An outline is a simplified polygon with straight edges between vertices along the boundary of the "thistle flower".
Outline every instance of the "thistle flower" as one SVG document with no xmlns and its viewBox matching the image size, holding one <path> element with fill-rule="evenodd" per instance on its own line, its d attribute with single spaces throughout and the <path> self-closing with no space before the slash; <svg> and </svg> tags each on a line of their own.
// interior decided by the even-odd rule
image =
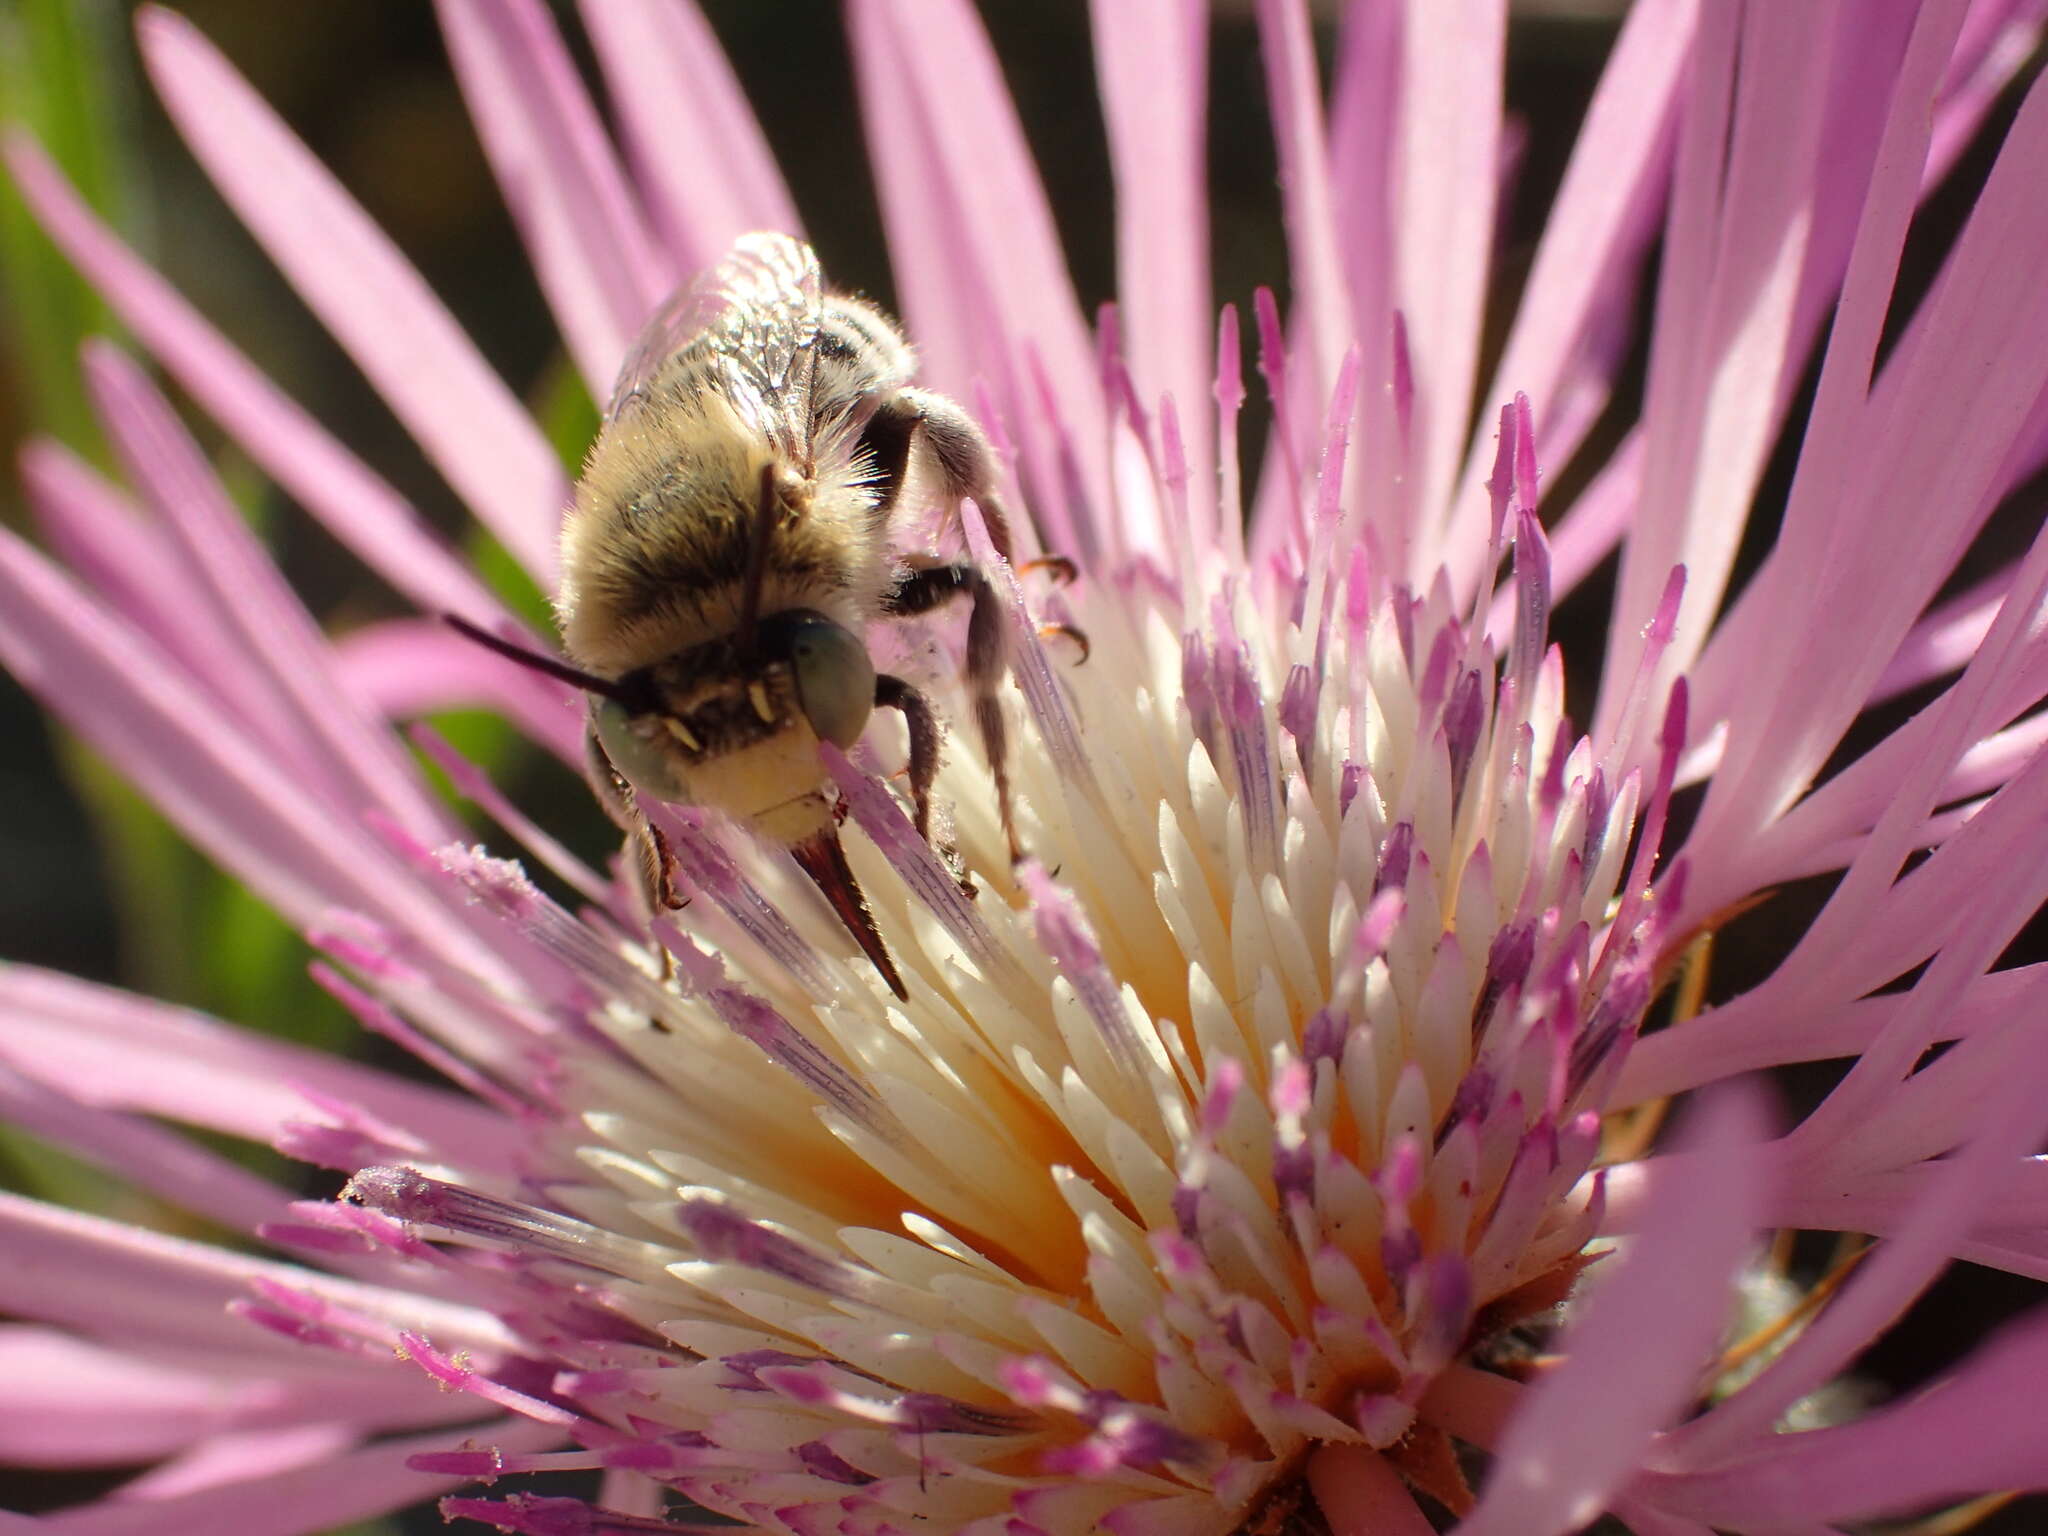
<svg viewBox="0 0 2048 1536">
<path fill-rule="evenodd" d="M 2048 455 L 2047 89 L 2031 88 L 1927 302 L 1890 315 L 1907 226 L 2038 35 L 2041 5 L 2000 0 L 1850 8 L 1637 4 L 1598 89 L 1493 382 L 1476 371 L 1503 156 L 1500 4 L 1359 5 L 1347 12 L 1327 114 L 1300 4 L 1258 5 L 1293 264 L 1291 313 L 1260 293 L 1249 330 L 1274 417 L 1264 470 L 1240 471 L 1241 322 L 1210 307 L 1202 176 L 1204 23 L 1186 4 L 1096 6 L 1097 66 L 1117 183 L 1121 308 L 1086 330 L 994 59 L 967 6 L 853 0 L 848 20 L 899 286 L 929 382 L 973 404 L 1014 465 L 1016 497 L 1083 579 L 1041 599 L 1003 571 L 971 506 L 964 537 L 1010 595 L 1022 864 L 1011 869 L 975 742 L 955 732 L 938 786 L 975 898 L 911 826 L 886 730 L 820 764 L 845 802 L 849 851 L 911 994 L 894 999 L 784 857 L 686 807 L 665 815 L 689 909 L 656 923 L 431 735 L 419 744 L 583 909 L 571 912 L 505 856 L 469 846 L 384 722 L 443 702 L 489 700 L 565 760 L 577 753 L 575 701 L 424 620 L 323 640 L 139 366 L 98 344 L 84 367 L 135 499 L 49 443 L 23 464 L 57 564 L 0 538 L 0 658 L 217 858 L 307 930 L 324 986 L 447 1079 L 425 1088 L 39 970 L 2 971 L 10 1118 L 292 1258 L 213 1250 L 9 1197 L 0 1451 L 15 1461 L 156 1464 L 64 1529 L 308 1531 L 478 1481 L 446 1513 L 529 1533 L 679 1530 L 691 1503 L 771 1532 L 1372 1532 L 1563 1533 L 1608 1511 L 1642 1534 L 1806 1530 L 2048 1479 L 2035 1395 L 2048 1329 L 2026 1319 L 1920 1395 L 1817 1429 L 1791 1418 L 1954 1258 L 2048 1274 L 2040 978 L 1997 961 L 2044 897 L 2043 544 L 1958 596 L 1944 585 L 1995 506 Z M 539 0 L 442 0 L 450 54 L 572 359 L 598 395 L 663 291 L 751 227 L 797 228 L 795 212 L 703 24 L 681 0 L 583 7 L 625 154 L 616 153 Z M 142 52 L 174 120 L 223 193 L 485 526 L 544 583 L 568 484 L 530 421 L 410 268 L 192 27 L 148 10 Z M 41 220 L 156 360 L 249 456 L 424 614 L 497 615 L 497 601 L 389 489 L 91 218 L 29 142 L 8 159 Z M 1766 980 L 1709 1011 L 1660 1001 L 1694 939 L 1792 877 L 1838 872 L 1831 896 Z M 1720 1354 L 1764 1232 L 1874 1233 L 1867 1261 L 1785 1318 L 1780 1353 L 1739 1379 Z M 1643 416 L 1568 508 L 1542 500 L 1609 402 L 1645 249 L 1663 238 Z M 1819 380 L 1776 542 L 1739 594 L 1730 573 L 1765 463 L 1823 327 Z M 1549 611 L 1619 551 L 1601 692 L 1573 725 Z M 161 1118 L 264 1141 L 348 1178 L 340 1201 L 300 1202 L 162 1127 Z M 1838 1085 L 1788 1130 L 1732 1078 L 1783 1062 L 1848 1060 Z M 1924 687 L 1932 701 L 1858 755 L 1841 744 L 1867 707 Z M 955 638 L 942 622 L 891 641 L 942 688 Z M 521 1491 L 522 1473 L 601 1468 L 594 1504 Z M 1034 599 L 1094 641 L 1085 667 L 1039 644 Z M 1677 1143 L 1650 1152 L 1652 1105 L 1695 1096 Z"/>
</svg>

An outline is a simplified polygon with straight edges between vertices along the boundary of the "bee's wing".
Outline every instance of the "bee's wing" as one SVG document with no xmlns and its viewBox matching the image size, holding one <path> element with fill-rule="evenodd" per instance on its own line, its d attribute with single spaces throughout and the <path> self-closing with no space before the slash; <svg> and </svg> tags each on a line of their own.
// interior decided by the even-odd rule
<svg viewBox="0 0 2048 1536">
<path fill-rule="evenodd" d="M 651 394 L 673 364 L 678 371 L 672 383 L 683 388 L 711 388 L 726 396 L 748 421 L 798 463 L 809 460 L 810 396 L 822 307 L 822 285 L 816 256 L 806 243 L 781 233 L 757 232 L 742 236 L 717 265 L 678 289 L 650 318 L 627 356 L 605 415 L 610 420 L 629 413 Z"/>
</svg>

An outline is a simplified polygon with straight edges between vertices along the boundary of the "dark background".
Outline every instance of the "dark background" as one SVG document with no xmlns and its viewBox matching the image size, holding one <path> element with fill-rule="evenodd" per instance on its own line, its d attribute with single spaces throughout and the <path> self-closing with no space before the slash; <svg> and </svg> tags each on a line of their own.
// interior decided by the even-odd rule
<svg viewBox="0 0 2048 1536">
<path fill-rule="evenodd" d="M 543 409 L 563 398 L 559 346 L 449 74 L 431 8 L 421 0 L 348 0 L 281 8 L 271 0 L 189 0 L 180 9 L 213 39 L 410 256 L 512 386 Z M 49 727 L 12 680 L 0 679 L 0 955 L 116 982 L 342 1049 L 364 1049 L 339 1011 L 303 979 L 304 947 Z M 59 2 L 76 30 L 107 148 L 100 202 L 133 241 L 293 395 L 446 529 L 462 530 L 465 518 L 417 450 L 227 212 L 148 95 L 126 34 L 132 6 L 112 0 Z M 823 0 L 701 0 L 755 105 L 828 272 L 893 307 L 893 294 L 836 7 Z M 1083 0 L 983 0 L 982 9 L 1054 202 L 1079 294 L 1087 307 L 1114 296 L 1109 170 L 1096 108 Z M 1520 5 L 1510 39 L 1508 102 L 1528 128 L 1527 151 L 1506 228 L 1490 329 L 1496 345 L 1613 30 L 1612 5 Z M 1210 41 L 1212 233 L 1216 298 L 1245 304 L 1257 284 L 1287 289 L 1270 134 L 1249 3 L 1218 5 Z M 401 612 L 399 604 L 193 416 L 309 605 L 337 630 Z M 1925 1378 L 2040 1290 L 2011 1276 L 1958 1267 L 1864 1363 L 1872 1379 L 1892 1390 Z M 612 837 L 577 784 L 478 720 L 441 722 L 584 853 L 601 857 Z M 0 439 L 47 431 L 95 453 L 91 428 L 23 351 L 20 325 L 1 330 Z M 1724 937 L 1713 990 L 1724 997 L 1768 971 L 1829 888 L 1817 881 Z M 174 1221 L 22 1141 L 0 1141 L 0 1182 L 126 1215 Z M 1989 161 L 1976 154 L 1937 200 L 1914 249 L 1921 284 Z M 1558 632 L 1581 666 L 1600 653 L 1608 588 L 1604 572 L 1559 613 Z M 16 259 L 3 275 L 7 308 L 76 301 L 44 267 Z M 2030 1499 L 1978 1528 L 1990 1534 L 2048 1531 L 2048 1504 Z M 65 1476 L 37 1483 L 37 1506 L 91 1494 L 105 1479 Z M 1818 1068 L 1782 1085 L 1794 1103 L 1824 1092 L 1831 1076 Z M 19 528 L 27 518 L 10 477 L 0 484 L 0 515 Z M 0 26 L 17 27 L 42 0 L 0 0 Z M 1640 357 L 1611 419 L 1633 416 Z M 1786 452 L 1764 493 L 1768 507 L 1790 476 Z M 1573 698 L 1590 699 L 1592 674 L 1573 673 Z M 403 1529 L 440 1530 L 438 1517 L 424 1512 Z M 580 48 L 571 6 L 555 6 Z M 1765 516 L 1748 558 L 1769 543 Z M 1327 67 L 1332 28 L 1318 29 Z"/>
</svg>

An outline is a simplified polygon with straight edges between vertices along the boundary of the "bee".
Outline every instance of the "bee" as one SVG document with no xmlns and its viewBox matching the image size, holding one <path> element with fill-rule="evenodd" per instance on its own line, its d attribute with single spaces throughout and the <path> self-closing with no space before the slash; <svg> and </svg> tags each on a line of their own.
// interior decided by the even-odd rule
<svg viewBox="0 0 2048 1536">
<path fill-rule="evenodd" d="M 1010 558 L 1010 526 L 987 436 L 956 402 L 914 384 L 914 355 L 899 329 L 871 303 L 825 289 L 812 248 L 789 235 L 754 232 L 654 313 L 623 365 L 564 524 L 557 618 L 567 663 L 534 654 L 452 619 L 471 638 L 580 687 L 588 695 L 587 772 L 600 800 L 627 837 L 649 907 L 677 907 L 669 846 L 641 808 L 643 798 L 716 809 L 790 851 L 899 998 L 907 992 L 847 863 L 818 743 L 851 749 L 877 707 L 898 710 L 908 727 L 910 787 L 918 832 L 928 838 L 942 730 L 920 690 L 875 668 L 863 636 L 870 620 L 928 612 L 959 597 L 971 603 L 963 669 L 1013 859 L 1020 852 L 1012 820 L 1005 722 L 996 691 L 1009 665 L 1002 600 L 974 563 L 905 562 L 892 552 L 890 530 L 913 472 L 956 518 L 961 498 L 973 497 L 998 553 Z M 1069 578 L 1073 567 L 1058 558 L 1043 562 Z"/>
</svg>

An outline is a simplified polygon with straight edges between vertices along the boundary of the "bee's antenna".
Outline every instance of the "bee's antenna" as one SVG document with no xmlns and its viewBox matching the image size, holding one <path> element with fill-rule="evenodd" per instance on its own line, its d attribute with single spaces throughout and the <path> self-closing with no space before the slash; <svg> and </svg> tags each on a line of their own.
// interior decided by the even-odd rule
<svg viewBox="0 0 2048 1536">
<path fill-rule="evenodd" d="M 776 509 L 774 463 L 762 466 L 756 511 L 742 593 L 736 644 L 742 662 L 751 660 L 756 642 L 756 632 Z"/>
<path fill-rule="evenodd" d="M 449 626 L 467 638 L 524 667 L 554 678 L 581 690 L 614 700 L 633 710 L 642 704 L 637 693 L 615 681 L 590 674 L 556 658 L 504 639 L 452 613 L 440 615 Z"/>
</svg>

